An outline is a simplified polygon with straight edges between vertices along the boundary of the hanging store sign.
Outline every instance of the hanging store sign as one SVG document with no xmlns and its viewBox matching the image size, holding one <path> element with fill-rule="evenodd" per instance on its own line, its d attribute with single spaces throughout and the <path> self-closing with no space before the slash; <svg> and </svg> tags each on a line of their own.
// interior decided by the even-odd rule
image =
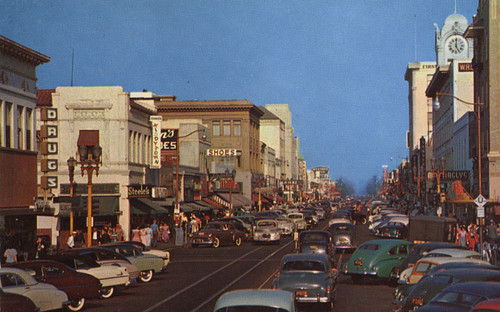
<svg viewBox="0 0 500 312">
<path fill-rule="evenodd" d="M 162 116 L 150 116 L 150 121 L 152 125 L 152 161 L 150 165 L 150 169 L 161 169 L 161 151 L 162 147 L 161 136 L 161 128 Z"/>
<path fill-rule="evenodd" d="M 242 155 L 241 154 L 241 152 L 236 149 L 207 149 L 206 154 L 208 156 L 228 157 L 233 157 Z"/>
<path fill-rule="evenodd" d="M 167 151 L 167 150 L 176 151 L 178 148 L 178 135 L 179 129 L 162 129 L 161 132 L 161 145 L 162 143 L 161 149 Z"/>
<path fill-rule="evenodd" d="M 128 188 L 128 198 L 150 198 L 152 194 L 152 186 L 148 185 L 129 185 Z"/>
</svg>

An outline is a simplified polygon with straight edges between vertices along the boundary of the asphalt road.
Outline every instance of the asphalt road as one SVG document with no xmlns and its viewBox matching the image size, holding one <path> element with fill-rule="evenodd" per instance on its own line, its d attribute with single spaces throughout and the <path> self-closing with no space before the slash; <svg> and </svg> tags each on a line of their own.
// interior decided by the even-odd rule
<svg viewBox="0 0 500 312">
<path fill-rule="evenodd" d="M 154 277 L 152 282 L 146 284 L 140 283 L 118 291 L 116 295 L 109 299 L 89 301 L 86 305 L 85 311 L 92 312 L 98 312 L 121 311 L 125 312 L 196 311 L 205 312 L 212 311 L 218 297 L 225 292 L 230 290 L 254 288 L 270 288 L 281 259 L 285 254 L 293 252 L 294 243 L 290 237 L 286 237 L 277 245 L 255 244 L 251 242 L 244 242 L 241 247 L 231 246 L 222 246 L 216 249 L 212 248 L 175 248 L 170 250 L 171 260 L 167 272 Z M 361 285 L 354 285 L 348 276 L 340 275 L 334 311 L 390 311 L 394 308 L 391 302 L 394 288 L 383 282 L 374 282 Z M 375 238 L 370 235 L 366 225 L 357 225 L 358 237 L 359 242 Z M 316 311 L 325 307 L 300 305 L 300 311 Z M 342 262 L 349 260 L 350 254 L 342 255 Z M 318 228 L 326 227 L 325 220 Z"/>
</svg>

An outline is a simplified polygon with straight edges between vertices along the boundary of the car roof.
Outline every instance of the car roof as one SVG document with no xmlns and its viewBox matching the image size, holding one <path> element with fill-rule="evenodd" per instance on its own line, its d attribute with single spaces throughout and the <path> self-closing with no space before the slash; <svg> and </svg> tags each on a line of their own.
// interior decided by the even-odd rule
<svg viewBox="0 0 500 312">
<path fill-rule="evenodd" d="M 500 298 L 496 298 L 498 299 L 492 299 L 481 302 L 474 306 L 472 310 L 470 311 L 473 311 L 487 309 L 494 311 L 500 311 Z"/>
<path fill-rule="evenodd" d="M 429 255 L 436 254 L 440 254 L 449 255 L 453 257 L 465 257 L 476 256 L 480 256 L 480 253 L 473 251 L 465 249 L 447 248 L 441 248 L 437 249 L 434 249 L 431 251 L 426 255 L 423 257 L 428 257 Z"/>
<path fill-rule="evenodd" d="M 442 291 L 451 292 L 459 292 L 473 294 L 485 297 L 495 296 L 496 297 L 500 296 L 500 282 L 466 282 L 462 283 L 453 284 Z"/>
<path fill-rule="evenodd" d="M 22 277 L 28 285 L 33 285 L 37 284 L 37 282 L 31 274 L 24 270 L 19 268 L 7 267 L 0 267 L 0 274 L 7 273 L 14 273 Z"/>
<path fill-rule="evenodd" d="M 469 258 L 451 257 L 430 257 L 428 258 L 422 258 L 418 260 L 416 265 L 417 265 L 422 262 L 425 262 L 437 264 L 441 264 L 449 262 L 465 262 L 481 264 L 487 264 L 489 263 L 483 260 Z"/>
<path fill-rule="evenodd" d="M 499 278 L 500 276 L 500 271 L 481 268 L 457 268 L 455 269 L 451 269 L 444 271 L 435 273 L 434 276 L 439 276 L 441 275 L 461 277 L 465 279 L 469 278 L 470 277 L 476 277 L 479 279 L 480 277 L 484 277 Z"/>
<path fill-rule="evenodd" d="M 260 289 L 250 289 L 248 290 L 237 290 L 224 293 L 217 301 L 214 310 L 217 310 L 222 308 L 235 306 L 254 305 L 258 304 L 263 306 L 267 306 L 284 309 L 288 311 L 294 311 L 294 298 L 291 292 L 282 290 Z"/>
<path fill-rule="evenodd" d="M 410 242 L 405 240 L 393 239 L 381 239 L 377 240 L 373 240 L 367 241 L 361 244 L 360 246 L 370 244 L 376 244 L 382 246 L 388 246 L 386 247 L 393 246 L 403 244 L 413 244 Z"/>
<path fill-rule="evenodd" d="M 437 249 L 446 248 L 461 249 L 465 249 L 467 248 L 453 243 L 443 242 L 428 242 L 426 243 L 415 244 L 414 248 L 426 251 Z"/>
</svg>

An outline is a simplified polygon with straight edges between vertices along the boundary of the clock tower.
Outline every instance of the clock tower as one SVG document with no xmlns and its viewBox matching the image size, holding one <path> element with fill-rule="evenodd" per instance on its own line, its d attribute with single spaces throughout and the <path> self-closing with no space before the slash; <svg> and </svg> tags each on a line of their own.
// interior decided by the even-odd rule
<svg viewBox="0 0 500 312">
<path fill-rule="evenodd" d="M 464 38 L 463 34 L 468 26 L 467 20 L 463 15 L 457 14 L 452 14 L 446 19 L 442 29 L 440 30 L 437 24 L 434 24 L 436 31 L 436 39 L 435 46 L 436 52 L 437 66 L 446 65 L 452 60 L 455 59 L 473 58 L 473 51 L 472 40 Z"/>
</svg>

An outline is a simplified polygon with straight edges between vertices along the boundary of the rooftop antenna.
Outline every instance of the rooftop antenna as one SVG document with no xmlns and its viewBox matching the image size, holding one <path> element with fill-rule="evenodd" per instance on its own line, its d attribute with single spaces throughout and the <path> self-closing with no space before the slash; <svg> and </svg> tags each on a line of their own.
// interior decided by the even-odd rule
<svg viewBox="0 0 500 312">
<path fill-rule="evenodd" d="M 415 62 L 418 62 L 417 51 L 417 17 L 415 13 L 414 15 L 414 42 L 415 58 Z"/>
<path fill-rule="evenodd" d="M 73 47 L 72 55 L 72 59 L 71 74 L 71 87 L 73 86 L 74 70 L 74 49 Z"/>
<path fill-rule="evenodd" d="M 455 8 L 454 13 L 457 14 L 457 0 L 455 0 Z"/>
</svg>

